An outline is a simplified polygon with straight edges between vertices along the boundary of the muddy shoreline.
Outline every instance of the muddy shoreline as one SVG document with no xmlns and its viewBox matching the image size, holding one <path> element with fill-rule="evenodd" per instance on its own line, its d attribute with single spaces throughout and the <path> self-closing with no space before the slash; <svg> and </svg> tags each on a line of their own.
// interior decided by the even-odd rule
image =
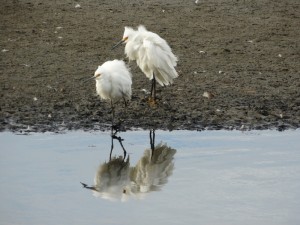
<svg viewBox="0 0 300 225">
<path fill-rule="evenodd" d="M 70 1 L 15 0 L 2 3 L 0 16 L 1 22 L 0 40 L 1 46 L 1 93 L 0 130 L 23 132 L 59 132 L 67 130 L 109 130 L 111 116 L 109 103 L 100 101 L 96 94 L 94 81 L 82 84 L 82 80 L 91 76 L 97 67 L 107 60 L 124 59 L 123 46 L 111 52 L 111 46 L 122 37 L 124 26 L 137 26 L 141 24 L 166 39 L 179 59 L 177 69 L 179 76 L 171 86 L 158 88 L 157 94 L 159 99 L 157 107 L 150 107 L 147 102 L 147 93 L 151 84 L 138 68 L 135 62 L 128 62 L 133 75 L 133 98 L 127 109 L 121 104 L 117 105 L 116 117 L 122 121 L 123 129 L 202 130 L 237 129 L 241 130 L 264 129 L 295 129 L 300 127 L 300 29 L 300 3 L 296 0 L 276 1 L 267 0 L 223 1 L 207 0 L 197 4 L 193 1 L 165 1 L 153 0 L 145 2 L 136 0 Z M 208 99 L 206 93 L 213 94 Z"/>
</svg>

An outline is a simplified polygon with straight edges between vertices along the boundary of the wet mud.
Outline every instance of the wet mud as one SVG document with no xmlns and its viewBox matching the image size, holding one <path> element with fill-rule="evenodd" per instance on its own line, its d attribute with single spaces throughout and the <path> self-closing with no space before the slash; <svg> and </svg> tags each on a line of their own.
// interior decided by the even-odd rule
<svg viewBox="0 0 300 225">
<path fill-rule="evenodd" d="M 84 79 L 90 77 L 99 65 L 108 60 L 117 59 L 125 59 L 123 46 L 111 51 L 111 47 L 122 38 L 124 26 L 137 26 L 142 23 L 149 30 L 157 33 L 167 41 L 179 59 L 177 69 L 179 76 L 171 86 L 163 87 L 157 86 L 158 105 L 154 107 L 149 106 L 147 98 L 151 83 L 138 68 L 135 62 L 127 62 L 133 74 L 133 97 L 127 108 L 121 103 L 116 105 L 116 118 L 121 121 L 123 129 L 161 129 L 165 130 L 184 129 L 190 130 L 217 129 L 275 129 L 282 130 L 299 128 L 300 122 L 300 37 L 300 2 L 296 0 L 234 0 L 230 1 L 220 0 L 192 1 L 167 0 L 132 1 L 126 0 L 47 1 L 39 0 L 14 0 L 1 2 L 0 13 L 1 24 L 0 35 L 1 59 L 0 130 L 35 132 L 75 130 L 106 130 L 110 128 L 111 115 L 110 104 L 99 99 L 96 95 L 95 82 L 83 83 Z"/>
</svg>

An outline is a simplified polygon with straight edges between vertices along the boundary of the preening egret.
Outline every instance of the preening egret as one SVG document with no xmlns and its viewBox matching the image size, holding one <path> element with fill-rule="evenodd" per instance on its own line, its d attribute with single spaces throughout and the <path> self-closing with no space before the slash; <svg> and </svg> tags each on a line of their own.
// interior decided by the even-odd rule
<svg viewBox="0 0 300 225">
<path fill-rule="evenodd" d="M 112 124 L 114 119 L 114 103 L 121 99 L 123 99 L 126 106 L 126 101 L 130 100 L 132 92 L 131 88 L 132 82 L 132 76 L 129 70 L 125 64 L 123 60 L 114 60 L 112 61 L 108 61 L 104 63 L 95 71 L 94 76 L 89 79 L 95 78 L 96 82 L 96 92 L 102 99 L 106 100 L 110 100 L 111 104 L 112 112 Z"/>
<path fill-rule="evenodd" d="M 136 31 L 130 27 L 126 27 L 123 35 L 123 39 L 114 46 L 113 45 L 113 49 L 122 43 L 126 43 L 125 49 L 125 53 L 130 60 L 136 60 L 137 64 L 144 74 L 152 81 L 151 92 L 151 97 L 155 102 L 156 94 L 156 81 L 162 86 L 168 85 L 173 83 L 173 79 L 177 78 L 178 74 L 174 68 L 177 64 L 178 59 L 173 53 L 167 42 L 155 33 L 148 31 L 144 26 L 140 25 Z"/>
</svg>

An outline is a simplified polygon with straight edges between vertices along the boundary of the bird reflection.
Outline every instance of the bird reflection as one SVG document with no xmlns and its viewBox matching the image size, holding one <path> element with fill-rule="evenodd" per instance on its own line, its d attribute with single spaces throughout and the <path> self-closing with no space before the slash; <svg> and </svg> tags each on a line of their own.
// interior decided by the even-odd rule
<svg viewBox="0 0 300 225">
<path fill-rule="evenodd" d="M 95 176 L 93 186 L 89 186 L 83 183 L 81 183 L 83 187 L 92 190 L 94 195 L 104 199 L 125 201 L 129 198 L 143 199 L 150 191 L 158 191 L 167 183 L 168 179 L 172 174 L 174 167 L 174 163 L 173 161 L 176 150 L 162 143 L 160 143 L 155 146 L 155 130 L 150 130 L 150 149 L 146 149 L 143 155 L 134 167 L 130 167 L 130 157 L 125 154 L 126 151 L 122 143 L 123 139 L 117 136 L 120 144 L 124 151 L 124 156 L 116 156 L 112 157 L 110 152 L 110 160 L 100 165 Z M 114 148 L 113 143 L 115 139 L 112 135 L 112 145 L 111 152 Z"/>
</svg>

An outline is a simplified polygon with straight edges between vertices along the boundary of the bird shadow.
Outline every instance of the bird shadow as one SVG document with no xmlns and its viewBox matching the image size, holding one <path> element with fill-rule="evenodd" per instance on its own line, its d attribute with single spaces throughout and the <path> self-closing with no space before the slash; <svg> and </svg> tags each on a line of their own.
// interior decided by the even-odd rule
<svg viewBox="0 0 300 225">
<path fill-rule="evenodd" d="M 155 130 L 150 130 L 149 134 L 150 148 L 145 149 L 142 157 L 137 162 L 135 166 L 130 166 L 130 158 L 123 144 L 124 139 L 119 135 L 117 130 L 112 129 L 111 142 L 111 147 L 108 162 L 104 162 L 99 165 L 94 178 L 94 184 L 90 186 L 81 182 L 83 188 L 92 190 L 94 196 L 114 201 L 117 200 L 125 201 L 130 198 L 139 199 L 144 199 L 149 192 L 158 191 L 168 182 L 168 178 L 172 175 L 174 168 L 174 157 L 176 150 L 161 142 L 155 146 Z M 118 142 L 123 150 L 124 154 L 112 156 L 112 152 L 115 146 L 114 143 L 115 139 Z"/>
</svg>

